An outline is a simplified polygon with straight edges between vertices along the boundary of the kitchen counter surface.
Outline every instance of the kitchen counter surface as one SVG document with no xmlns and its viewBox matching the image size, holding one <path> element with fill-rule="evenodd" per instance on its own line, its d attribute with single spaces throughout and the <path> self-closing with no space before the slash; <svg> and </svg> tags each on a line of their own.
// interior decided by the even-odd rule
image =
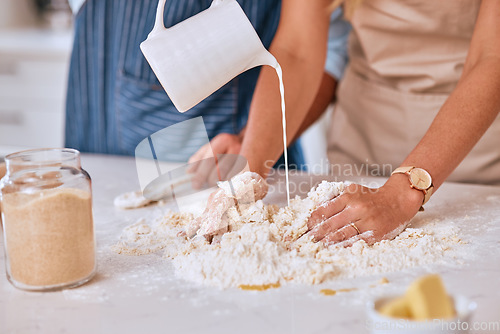
<svg viewBox="0 0 500 334">
<path fill-rule="evenodd" d="M 459 268 L 428 267 L 352 280 L 337 281 L 319 286 L 287 286 L 262 292 L 251 292 L 234 289 L 222 290 L 197 286 L 175 278 L 171 263 L 157 254 L 142 256 L 118 255 L 109 249 L 116 242 L 123 228 L 143 217 L 154 217 L 169 208 L 169 204 L 134 210 L 120 210 L 113 207 L 113 198 L 123 192 L 139 189 L 134 159 L 126 157 L 110 157 L 95 155 L 84 155 L 83 166 L 93 178 L 94 212 L 97 243 L 98 275 L 89 283 L 79 288 L 49 293 L 33 293 L 17 290 L 9 284 L 4 274 L 0 275 L 0 333 L 121 333 L 367 333 L 365 303 L 379 295 L 401 293 L 409 283 L 417 277 L 428 272 L 437 272 L 441 274 L 450 293 L 464 295 L 477 303 L 478 307 L 473 320 L 478 324 L 489 323 L 500 325 L 500 187 L 452 184 L 444 184 L 426 207 L 426 211 L 417 215 L 415 223 L 428 219 L 454 220 L 459 223 L 461 234 L 470 238 L 470 242 L 481 246 L 473 248 L 475 261 L 469 261 Z M 325 297 L 318 292 L 323 288 L 347 288 L 355 286 L 367 286 L 376 282 L 383 276 L 388 278 L 390 283 L 367 289 Z M 326 177 L 301 175 L 290 175 L 295 191 L 304 194 L 312 186 Z M 283 203 L 286 197 L 281 193 L 271 193 L 266 201 Z M 370 179 L 365 181 L 381 184 L 384 179 Z M 4 267 L 3 250 L 2 246 L 0 268 Z M 471 333 L 488 333 L 480 330 Z"/>
</svg>

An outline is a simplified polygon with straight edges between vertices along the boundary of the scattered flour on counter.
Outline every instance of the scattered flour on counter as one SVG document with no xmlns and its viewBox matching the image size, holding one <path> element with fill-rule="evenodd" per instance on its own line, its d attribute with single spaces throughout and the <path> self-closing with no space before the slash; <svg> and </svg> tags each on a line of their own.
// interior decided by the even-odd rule
<svg viewBox="0 0 500 334">
<path fill-rule="evenodd" d="M 219 242 L 210 244 L 201 235 L 190 239 L 179 235 L 187 224 L 195 218 L 192 214 L 168 212 L 150 223 L 143 219 L 124 229 L 119 242 L 111 248 L 119 254 L 139 255 L 162 251 L 165 257 L 172 259 L 178 277 L 195 283 L 223 288 L 245 286 L 283 285 L 289 283 L 316 284 L 331 280 L 387 273 L 430 264 L 449 263 L 455 260 L 457 246 L 466 243 L 458 236 L 459 230 L 452 222 L 432 222 L 418 228 L 408 228 L 393 240 L 385 240 L 370 246 L 363 241 L 358 241 L 346 248 L 337 245 L 325 246 L 321 243 L 314 243 L 308 235 L 302 236 L 307 229 L 307 220 L 313 210 L 326 201 L 338 196 L 347 184 L 323 181 L 309 192 L 306 198 L 295 197 L 289 207 L 279 208 L 274 205 L 265 205 L 262 201 L 231 208 L 225 213 L 231 223 L 230 231 L 222 236 Z"/>
<path fill-rule="evenodd" d="M 143 207 L 151 203 L 152 201 L 148 199 L 143 196 L 142 192 L 138 191 L 134 191 L 132 192 L 128 192 L 115 197 L 114 202 L 114 206 L 123 209 L 133 209 Z"/>
</svg>

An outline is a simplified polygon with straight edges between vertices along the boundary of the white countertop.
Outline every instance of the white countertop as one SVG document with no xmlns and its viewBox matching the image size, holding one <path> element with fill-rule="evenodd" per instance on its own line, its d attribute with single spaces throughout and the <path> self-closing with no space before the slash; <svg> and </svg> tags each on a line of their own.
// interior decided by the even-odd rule
<svg viewBox="0 0 500 334">
<path fill-rule="evenodd" d="M 0 333 L 121 333 L 365 333 L 365 303 L 376 296 L 402 291 L 416 277 L 430 271 L 439 272 L 451 294 L 462 294 L 477 302 L 478 306 L 473 321 L 500 322 L 500 187 L 469 185 L 445 184 L 426 207 L 426 211 L 415 218 L 415 222 L 430 218 L 452 219 L 462 222 L 461 230 L 483 247 L 476 250 L 476 260 L 455 269 L 434 267 L 416 268 L 409 271 L 384 275 L 391 283 L 373 288 L 323 297 L 318 291 L 323 288 L 347 288 L 355 286 L 367 286 L 378 281 L 382 276 L 371 277 L 325 284 L 321 286 L 287 286 L 262 292 L 251 292 L 234 289 L 227 290 L 199 287 L 174 277 L 172 264 L 158 254 L 135 257 L 115 254 L 110 249 L 124 227 L 133 223 L 140 217 L 154 215 L 166 209 L 168 205 L 126 211 L 115 209 L 112 204 L 114 196 L 139 188 L 133 158 L 96 156 L 86 155 L 83 160 L 83 166 L 93 178 L 95 224 L 98 247 L 98 274 L 90 283 L 77 289 L 48 293 L 33 293 L 17 290 L 8 283 L 4 274 L 0 275 Z M 323 178 L 318 176 L 294 175 L 291 180 L 314 184 Z M 270 194 L 268 201 L 284 201 L 283 194 Z M 0 266 L 4 266 L 2 246 Z"/>
</svg>

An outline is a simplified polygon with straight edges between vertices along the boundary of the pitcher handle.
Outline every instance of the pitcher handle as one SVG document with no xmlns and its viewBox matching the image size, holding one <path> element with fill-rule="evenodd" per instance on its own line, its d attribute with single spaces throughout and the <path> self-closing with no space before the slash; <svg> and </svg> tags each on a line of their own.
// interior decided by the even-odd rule
<svg viewBox="0 0 500 334">
<path fill-rule="evenodd" d="M 166 2 L 166 0 L 159 0 L 158 3 L 154 28 L 152 30 L 149 35 L 150 36 L 160 32 L 166 29 L 164 25 L 164 9 Z"/>
<path fill-rule="evenodd" d="M 159 0 L 156 13 L 155 24 L 152 30 L 149 35 L 150 36 L 167 29 L 164 27 L 164 9 L 166 4 L 166 0 Z M 210 7 L 220 5 L 224 3 L 224 1 L 228 2 L 230 0 L 213 0 Z"/>
</svg>

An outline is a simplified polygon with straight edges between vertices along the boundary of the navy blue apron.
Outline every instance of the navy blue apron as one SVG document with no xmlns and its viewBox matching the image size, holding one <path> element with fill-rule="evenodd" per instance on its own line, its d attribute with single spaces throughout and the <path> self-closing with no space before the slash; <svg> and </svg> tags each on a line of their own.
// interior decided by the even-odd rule
<svg viewBox="0 0 500 334">
<path fill-rule="evenodd" d="M 68 86 L 66 117 L 66 146 L 86 152 L 126 155 L 132 155 L 140 141 L 159 130 L 186 120 L 202 116 L 210 139 L 220 133 L 237 134 L 246 125 L 251 100 L 259 72 L 258 68 L 243 73 L 189 111 L 182 114 L 177 111 L 162 88 L 141 52 L 139 46 L 153 28 L 158 0 L 87 0 L 75 17 L 75 37 Z M 270 45 L 278 25 L 281 4 L 281 0 L 238 0 L 267 49 Z M 209 7 L 212 0 L 168 0 L 165 10 L 165 27 L 169 27 Z M 293 167 L 305 164 L 299 142 L 289 146 L 289 164 Z"/>
</svg>

